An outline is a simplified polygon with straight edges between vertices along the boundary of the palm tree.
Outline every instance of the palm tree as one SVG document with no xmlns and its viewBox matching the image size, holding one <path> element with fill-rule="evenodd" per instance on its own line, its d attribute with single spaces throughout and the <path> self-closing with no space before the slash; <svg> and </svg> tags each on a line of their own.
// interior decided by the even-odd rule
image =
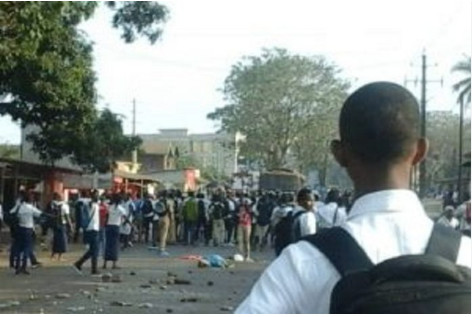
<svg viewBox="0 0 472 317">
<path fill-rule="evenodd" d="M 458 181 L 458 197 L 459 203 L 461 203 L 462 197 L 462 174 L 463 138 L 463 122 L 464 104 L 470 104 L 471 100 L 471 57 L 465 56 L 464 60 L 457 63 L 452 69 L 453 72 L 459 72 L 465 75 L 465 77 L 455 84 L 453 86 L 454 91 L 458 92 L 458 101 L 460 104 L 460 113 L 459 136 L 459 158 Z"/>
</svg>

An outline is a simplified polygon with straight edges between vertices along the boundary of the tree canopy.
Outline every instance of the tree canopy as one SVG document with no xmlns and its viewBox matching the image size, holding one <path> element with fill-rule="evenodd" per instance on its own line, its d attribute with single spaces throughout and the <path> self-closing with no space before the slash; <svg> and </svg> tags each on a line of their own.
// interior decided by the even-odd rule
<svg viewBox="0 0 472 317">
<path fill-rule="evenodd" d="M 241 143 L 241 154 L 248 159 L 256 161 L 267 169 L 288 166 L 304 169 L 318 165 L 323 157 L 321 153 L 327 150 L 327 140 L 334 135 L 338 112 L 347 94 L 349 83 L 338 76 L 339 71 L 337 67 L 320 56 L 309 57 L 294 55 L 283 49 L 264 49 L 262 56 L 245 57 L 234 66 L 225 81 L 223 90 L 226 105 L 209 114 L 209 119 L 221 121 L 221 130 L 233 133 L 240 132 L 246 137 Z"/>
<path fill-rule="evenodd" d="M 35 150 L 43 161 L 51 163 L 65 156 L 80 156 L 83 151 L 78 145 L 86 145 L 88 134 L 99 118 L 95 105 L 96 101 L 96 92 L 95 87 L 96 75 L 93 69 L 92 44 L 78 27 L 81 22 L 90 18 L 101 3 L 88 1 L 80 2 L 15 2 L 0 2 L 0 82 L 0 115 L 10 115 L 14 121 L 21 121 L 22 126 L 33 125 L 39 127 L 39 132 L 28 136 Z M 121 31 L 121 36 L 127 43 L 131 43 L 139 36 L 145 36 L 152 44 L 159 38 L 162 32 L 161 24 L 166 21 L 168 14 L 167 8 L 155 2 L 142 2 L 127 1 L 123 2 L 107 2 L 107 6 L 114 11 L 113 26 Z M 89 164 L 78 158 L 81 163 Z"/>
<path fill-rule="evenodd" d="M 461 73 L 465 77 L 453 85 L 453 89 L 458 93 L 458 102 L 464 102 L 464 104 L 470 104 L 471 100 L 471 57 L 465 56 L 463 60 L 456 63 L 452 69 L 453 72 Z"/>
</svg>

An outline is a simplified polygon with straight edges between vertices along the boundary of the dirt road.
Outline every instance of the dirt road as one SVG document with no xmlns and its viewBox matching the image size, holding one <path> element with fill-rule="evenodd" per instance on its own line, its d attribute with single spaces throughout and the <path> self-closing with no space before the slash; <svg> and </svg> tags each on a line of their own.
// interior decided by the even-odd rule
<svg viewBox="0 0 472 317">
<path fill-rule="evenodd" d="M 90 277 L 88 263 L 84 268 L 84 275 L 80 276 L 70 267 L 83 251 L 83 245 L 72 245 L 72 251 L 65 255 L 68 260 L 61 262 L 48 260 L 48 252 L 39 252 L 39 260 L 44 263 L 42 268 L 30 270 L 31 275 L 15 276 L 13 271 L 7 268 L 7 251 L 0 252 L 0 313 L 159 313 L 231 313 L 246 295 L 262 271 L 273 258 L 271 250 L 254 253 L 255 263 L 235 263 L 235 267 L 226 269 L 208 268 L 198 268 L 195 261 L 178 259 L 185 255 L 207 255 L 215 253 L 224 257 L 232 255 L 237 251 L 229 247 L 213 248 L 205 247 L 191 248 L 180 246 L 173 246 L 169 248 L 172 257 L 166 258 L 158 257 L 155 251 L 151 251 L 143 246 L 137 246 L 122 253 L 120 263 L 121 269 L 101 271 L 120 276 L 122 281 L 118 283 L 102 282 L 101 277 Z M 170 284 L 169 275 L 176 275 L 177 282 L 187 282 L 191 284 Z"/>
</svg>

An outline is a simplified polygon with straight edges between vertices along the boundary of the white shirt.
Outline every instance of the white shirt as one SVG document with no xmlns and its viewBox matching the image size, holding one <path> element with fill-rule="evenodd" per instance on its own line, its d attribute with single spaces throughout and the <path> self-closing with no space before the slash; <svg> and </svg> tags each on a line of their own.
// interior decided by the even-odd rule
<svg viewBox="0 0 472 317">
<path fill-rule="evenodd" d="M 303 213 L 294 220 L 296 226 L 298 221 L 299 224 L 300 234 L 300 237 L 302 237 L 316 233 L 316 220 L 315 213 L 312 211 L 306 211 L 301 207 L 299 206 L 298 205 L 293 213 L 294 216 L 297 212 L 302 211 Z"/>
<path fill-rule="evenodd" d="M 40 216 L 42 212 L 31 204 L 29 203 L 23 202 L 20 206 L 18 213 L 19 222 L 18 223 L 20 227 L 33 229 L 34 227 L 34 218 Z M 16 212 L 16 210 L 17 206 L 16 205 L 12 211 L 12 213 Z"/>
<path fill-rule="evenodd" d="M 99 231 L 99 204 L 96 202 L 92 202 L 91 207 L 90 209 L 89 207 L 89 212 L 90 222 L 88 226 L 87 227 L 86 231 Z"/>
<path fill-rule="evenodd" d="M 339 274 L 326 257 L 312 245 L 304 240 L 286 247 L 281 254 L 266 270 L 254 286 L 250 294 L 237 309 L 235 313 L 329 313 L 331 291 L 340 278 Z M 408 254 L 424 254 L 433 226 L 433 222 L 426 214 L 416 194 L 408 190 L 385 190 L 362 196 L 354 204 L 343 228 L 348 231 L 361 246 L 375 265 L 390 258 Z M 471 238 L 463 237 L 461 243 L 457 263 L 466 267 L 471 267 Z"/>
<path fill-rule="evenodd" d="M 3 219 L 3 209 L 1 203 L 0 206 L 0 221 L 3 221 L 4 217 Z"/>
<path fill-rule="evenodd" d="M 338 207 L 338 205 L 334 202 L 332 202 L 321 206 L 317 209 L 318 216 L 323 218 L 324 222 L 326 222 L 329 226 L 329 227 L 342 225 L 346 220 L 347 216 L 345 207 Z"/>
<path fill-rule="evenodd" d="M 294 209 L 294 206 L 290 205 L 281 205 L 283 206 L 279 206 L 275 207 L 272 213 L 271 218 L 271 226 L 274 228 L 282 218 L 284 218 L 288 213 Z"/>
<path fill-rule="evenodd" d="M 122 222 L 122 216 L 126 216 L 126 212 L 124 208 L 120 205 L 116 205 L 112 204 L 109 209 L 108 220 L 107 225 L 111 225 L 120 226 Z"/>
<path fill-rule="evenodd" d="M 456 229 L 459 227 L 460 223 L 458 219 L 454 217 L 453 216 L 450 220 L 445 216 L 441 216 L 437 221 L 437 223 L 447 226 L 451 228 Z"/>
</svg>

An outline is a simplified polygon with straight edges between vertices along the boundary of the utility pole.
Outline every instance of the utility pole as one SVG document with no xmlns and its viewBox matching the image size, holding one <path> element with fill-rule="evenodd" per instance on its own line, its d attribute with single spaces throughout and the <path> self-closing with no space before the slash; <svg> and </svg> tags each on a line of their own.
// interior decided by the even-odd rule
<svg viewBox="0 0 472 317">
<path fill-rule="evenodd" d="M 464 102 L 464 98 L 460 98 L 460 108 L 459 129 L 459 156 L 458 177 L 458 182 L 457 186 L 458 194 L 458 204 L 462 203 L 462 174 L 463 152 L 463 122 Z"/>
<path fill-rule="evenodd" d="M 426 127 L 426 117 L 427 113 L 426 109 L 427 105 L 426 92 L 427 84 L 429 83 L 438 82 L 443 83 L 443 80 L 427 80 L 427 67 L 430 65 L 427 65 L 427 57 L 425 51 L 423 50 L 422 56 L 421 71 L 422 75 L 421 79 L 421 83 L 420 112 L 421 110 L 420 117 L 421 121 L 420 130 L 420 134 L 422 138 L 426 138 L 427 134 Z M 424 198 L 426 194 L 426 189 L 427 184 L 426 179 L 426 158 L 420 163 L 419 172 L 419 194 L 420 198 Z M 417 78 L 414 82 L 416 87 L 418 81 Z M 405 86 L 408 81 L 412 81 L 405 79 Z M 416 167 L 413 170 L 416 175 Z"/>
<path fill-rule="evenodd" d="M 427 67 L 426 60 L 426 55 L 423 51 L 422 58 L 422 70 L 421 93 L 421 130 L 420 128 L 422 138 L 426 138 L 426 82 L 427 84 L 426 77 L 426 71 Z M 421 199 L 425 196 L 426 188 L 426 158 L 420 162 L 419 189 L 419 195 Z"/>
<path fill-rule="evenodd" d="M 132 131 L 132 135 L 135 136 L 136 136 L 136 101 L 137 100 L 133 99 L 133 112 Z M 136 166 L 137 162 L 137 149 L 134 149 L 132 152 L 132 159 L 133 167 Z"/>
</svg>

